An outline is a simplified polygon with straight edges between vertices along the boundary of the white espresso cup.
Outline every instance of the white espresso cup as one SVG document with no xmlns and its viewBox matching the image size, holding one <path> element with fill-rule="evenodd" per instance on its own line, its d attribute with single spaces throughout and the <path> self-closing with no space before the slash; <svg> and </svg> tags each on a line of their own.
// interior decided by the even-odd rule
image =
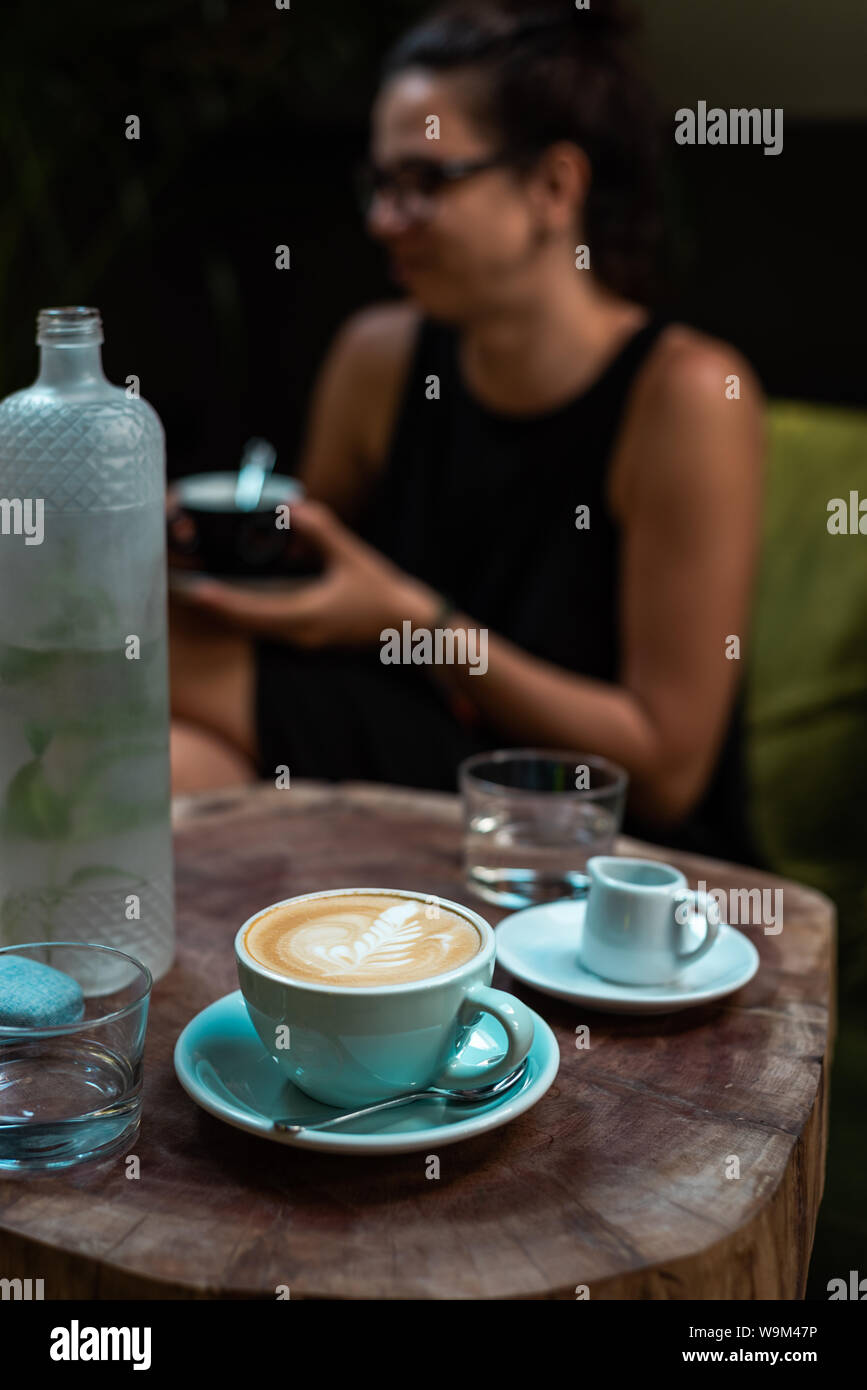
<svg viewBox="0 0 867 1390">
<path fill-rule="evenodd" d="M 709 950 L 717 938 L 720 922 L 718 904 L 713 897 L 689 889 L 685 876 L 672 865 L 655 861 L 601 855 L 588 860 L 587 873 L 590 881 L 579 956 L 583 967 L 607 980 L 630 985 L 649 985 L 669 983 Z M 703 922 L 704 931 L 696 945 L 694 923 Z"/>
</svg>

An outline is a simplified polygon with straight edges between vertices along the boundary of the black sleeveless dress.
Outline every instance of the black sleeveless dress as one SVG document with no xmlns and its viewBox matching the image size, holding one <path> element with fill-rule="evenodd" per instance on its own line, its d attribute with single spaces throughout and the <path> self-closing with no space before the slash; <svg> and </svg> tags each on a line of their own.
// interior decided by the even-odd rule
<svg viewBox="0 0 867 1390">
<path fill-rule="evenodd" d="M 504 416 L 481 405 L 464 387 L 459 369 L 457 330 L 431 320 L 421 321 L 388 456 L 356 530 L 400 567 L 438 590 L 483 626 L 541 658 L 585 676 L 616 684 L 619 666 L 619 527 L 605 505 L 606 474 L 632 383 L 665 323 L 653 318 L 632 337 L 589 389 L 558 408 L 528 417 Z M 287 765 L 291 776 L 381 781 L 421 788 L 455 790 L 457 764 L 469 754 L 516 743 L 496 727 L 461 717 L 462 702 L 451 700 L 420 666 L 382 665 L 377 650 L 303 652 L 282 644 L 257 645 L 257 718 L 261 776 L 274 778 L 276 766 Z M 652 841 L 743 863 L 759 862 L 747 829 L 742 754 L 742 703 L 739 695 L 715 772 L 700 805 L 675 829 L 659 829 L 628 816 L 624 831 Z M 589 527 L 575 527 L 578 507 L 589 508 Z M 431 399 L 431 377 L 439 378 L 439 398 Z"/>
</svg>

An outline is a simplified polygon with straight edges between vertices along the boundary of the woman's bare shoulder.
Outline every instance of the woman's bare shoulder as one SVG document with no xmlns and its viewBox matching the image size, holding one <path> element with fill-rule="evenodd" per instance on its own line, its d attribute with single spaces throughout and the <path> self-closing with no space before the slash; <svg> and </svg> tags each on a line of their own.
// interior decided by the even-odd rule
<svg viewBox="0 0 867 1390">
<path fill-rule="evenodd" d="M 610 476 L 609 497 L 615 511 L 622 514 L 638 480 L 677 478 L 694 472 L 696 468 L 724 470 L 732 483 L 737 471 L 749 476 L 761 460 L 764 445 L 763 396 L 759 380 L 746 358 L 733 345 L 677 322 L 664 327 L 640 371 L 630 396 Z"/>
<path fill-rule="evenodd" d="M 421 315 L 417 307 L 407 301 L 370 305 L 352 314 L 341 326 L 335 339 L 335 347 L 353 362 L 359 372 L 371 378 L 400 371 L 406 362 L 416 335 Z"/>
<path fill-rule="evenodd" d="M 368 306 L 350 316 L 339 329 L 331 352 L 340 360 L 346 388 L 346 405 L 356 416 L 366 462 L 374 469 L 383 461 L 387 450 L 421 317 L 420 311 L 408 301 Z"/>
<path fill-rule="evenodd" d="M 761 400 L 761 389 L 755 374 L 747 359 L 732 345 L 681 323 L 671 323 L 662 330 L 645 363 L 636 386 L 636 406 L 649 412 L 652 408 L 670 410 L 682 402 L 690 405 L 739 399 Z"/>
</svg>

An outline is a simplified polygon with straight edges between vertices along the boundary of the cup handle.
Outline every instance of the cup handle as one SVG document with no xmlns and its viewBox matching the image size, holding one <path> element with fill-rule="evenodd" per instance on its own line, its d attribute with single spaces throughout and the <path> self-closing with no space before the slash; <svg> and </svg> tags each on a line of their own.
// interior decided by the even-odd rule
<svg viewBox="0 0 867 1390">
<path fill-rule="evenodd" d="M 459 1090 L 490 1084 L 501 1079 L 517 1068 L 527 1055 L 533 1043 L 534 1027 L 532 1015 L 526 1006 L 509 994 L 486 985 L 478 985 L 468 991 L 461 1004 L 458 1017 L 461 1024 L 471 1024 L 481 1010 L 491 1014 L 502 1025 L 507 1037 L 506 1053 L 496 1062 L 484 1062 L 472 1065 L 461 1062 L 461 1051 L 455 1054 L 439 1077 L 430 1084 L 436 1087 Z"/>
<path fill-rule="evenodd" d="M 691 903 L 690 914 L 702 917 L 705 923 L 704 938 L 697 947 L 690 951 L 678 949 L 676 953 L 678 960 L 688 964 L 695 962 L 707 952 L 717 939 L 720 923 L 719 906 L 716 899 L 704 892 L 687 890 L 678 895 L 677 900 L 680 904 Z M 682 909 L 678 908 L 675 916 L 685 930 L 687 920 L 676 914 Z"/>
</svg>

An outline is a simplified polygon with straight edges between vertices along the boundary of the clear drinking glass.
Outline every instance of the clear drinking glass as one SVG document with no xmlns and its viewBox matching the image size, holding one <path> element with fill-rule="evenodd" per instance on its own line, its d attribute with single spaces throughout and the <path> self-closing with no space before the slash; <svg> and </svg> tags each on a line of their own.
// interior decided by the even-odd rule
<svg viewBox="0 0 867 1390">
<path fill-rule="evenodd" d="M 101 945 L 51 941 L 3 948 L 0 957 L 12 955 L 44 963 L 76 979 L 84 995 L 84 1015 L 77 1022 L 45 1026 L 12 1027 L 0 1024 L 0 1173 L 62 1169 L 86 1160 L 106 1156 L 130 1144 L 138 1130 L 141 1106 L 143 1052 L 152 975 L 145 965 L 122 952 Z"/>
<path fill-rule="evenodd" d="M 464 761 L 459 768 L 459 783 L 463 801 L 465 866 L 468 884 L 481 897 L 499 906 L 514 909 L 563 898 L 583 897 L 587 891 L 586 862 L 593 855 L 611 853 L 622 822 L 629 775 L 614 763 L 596 755 L 539 749 L 515 749 L 478 754 Z"/>
</svg>

